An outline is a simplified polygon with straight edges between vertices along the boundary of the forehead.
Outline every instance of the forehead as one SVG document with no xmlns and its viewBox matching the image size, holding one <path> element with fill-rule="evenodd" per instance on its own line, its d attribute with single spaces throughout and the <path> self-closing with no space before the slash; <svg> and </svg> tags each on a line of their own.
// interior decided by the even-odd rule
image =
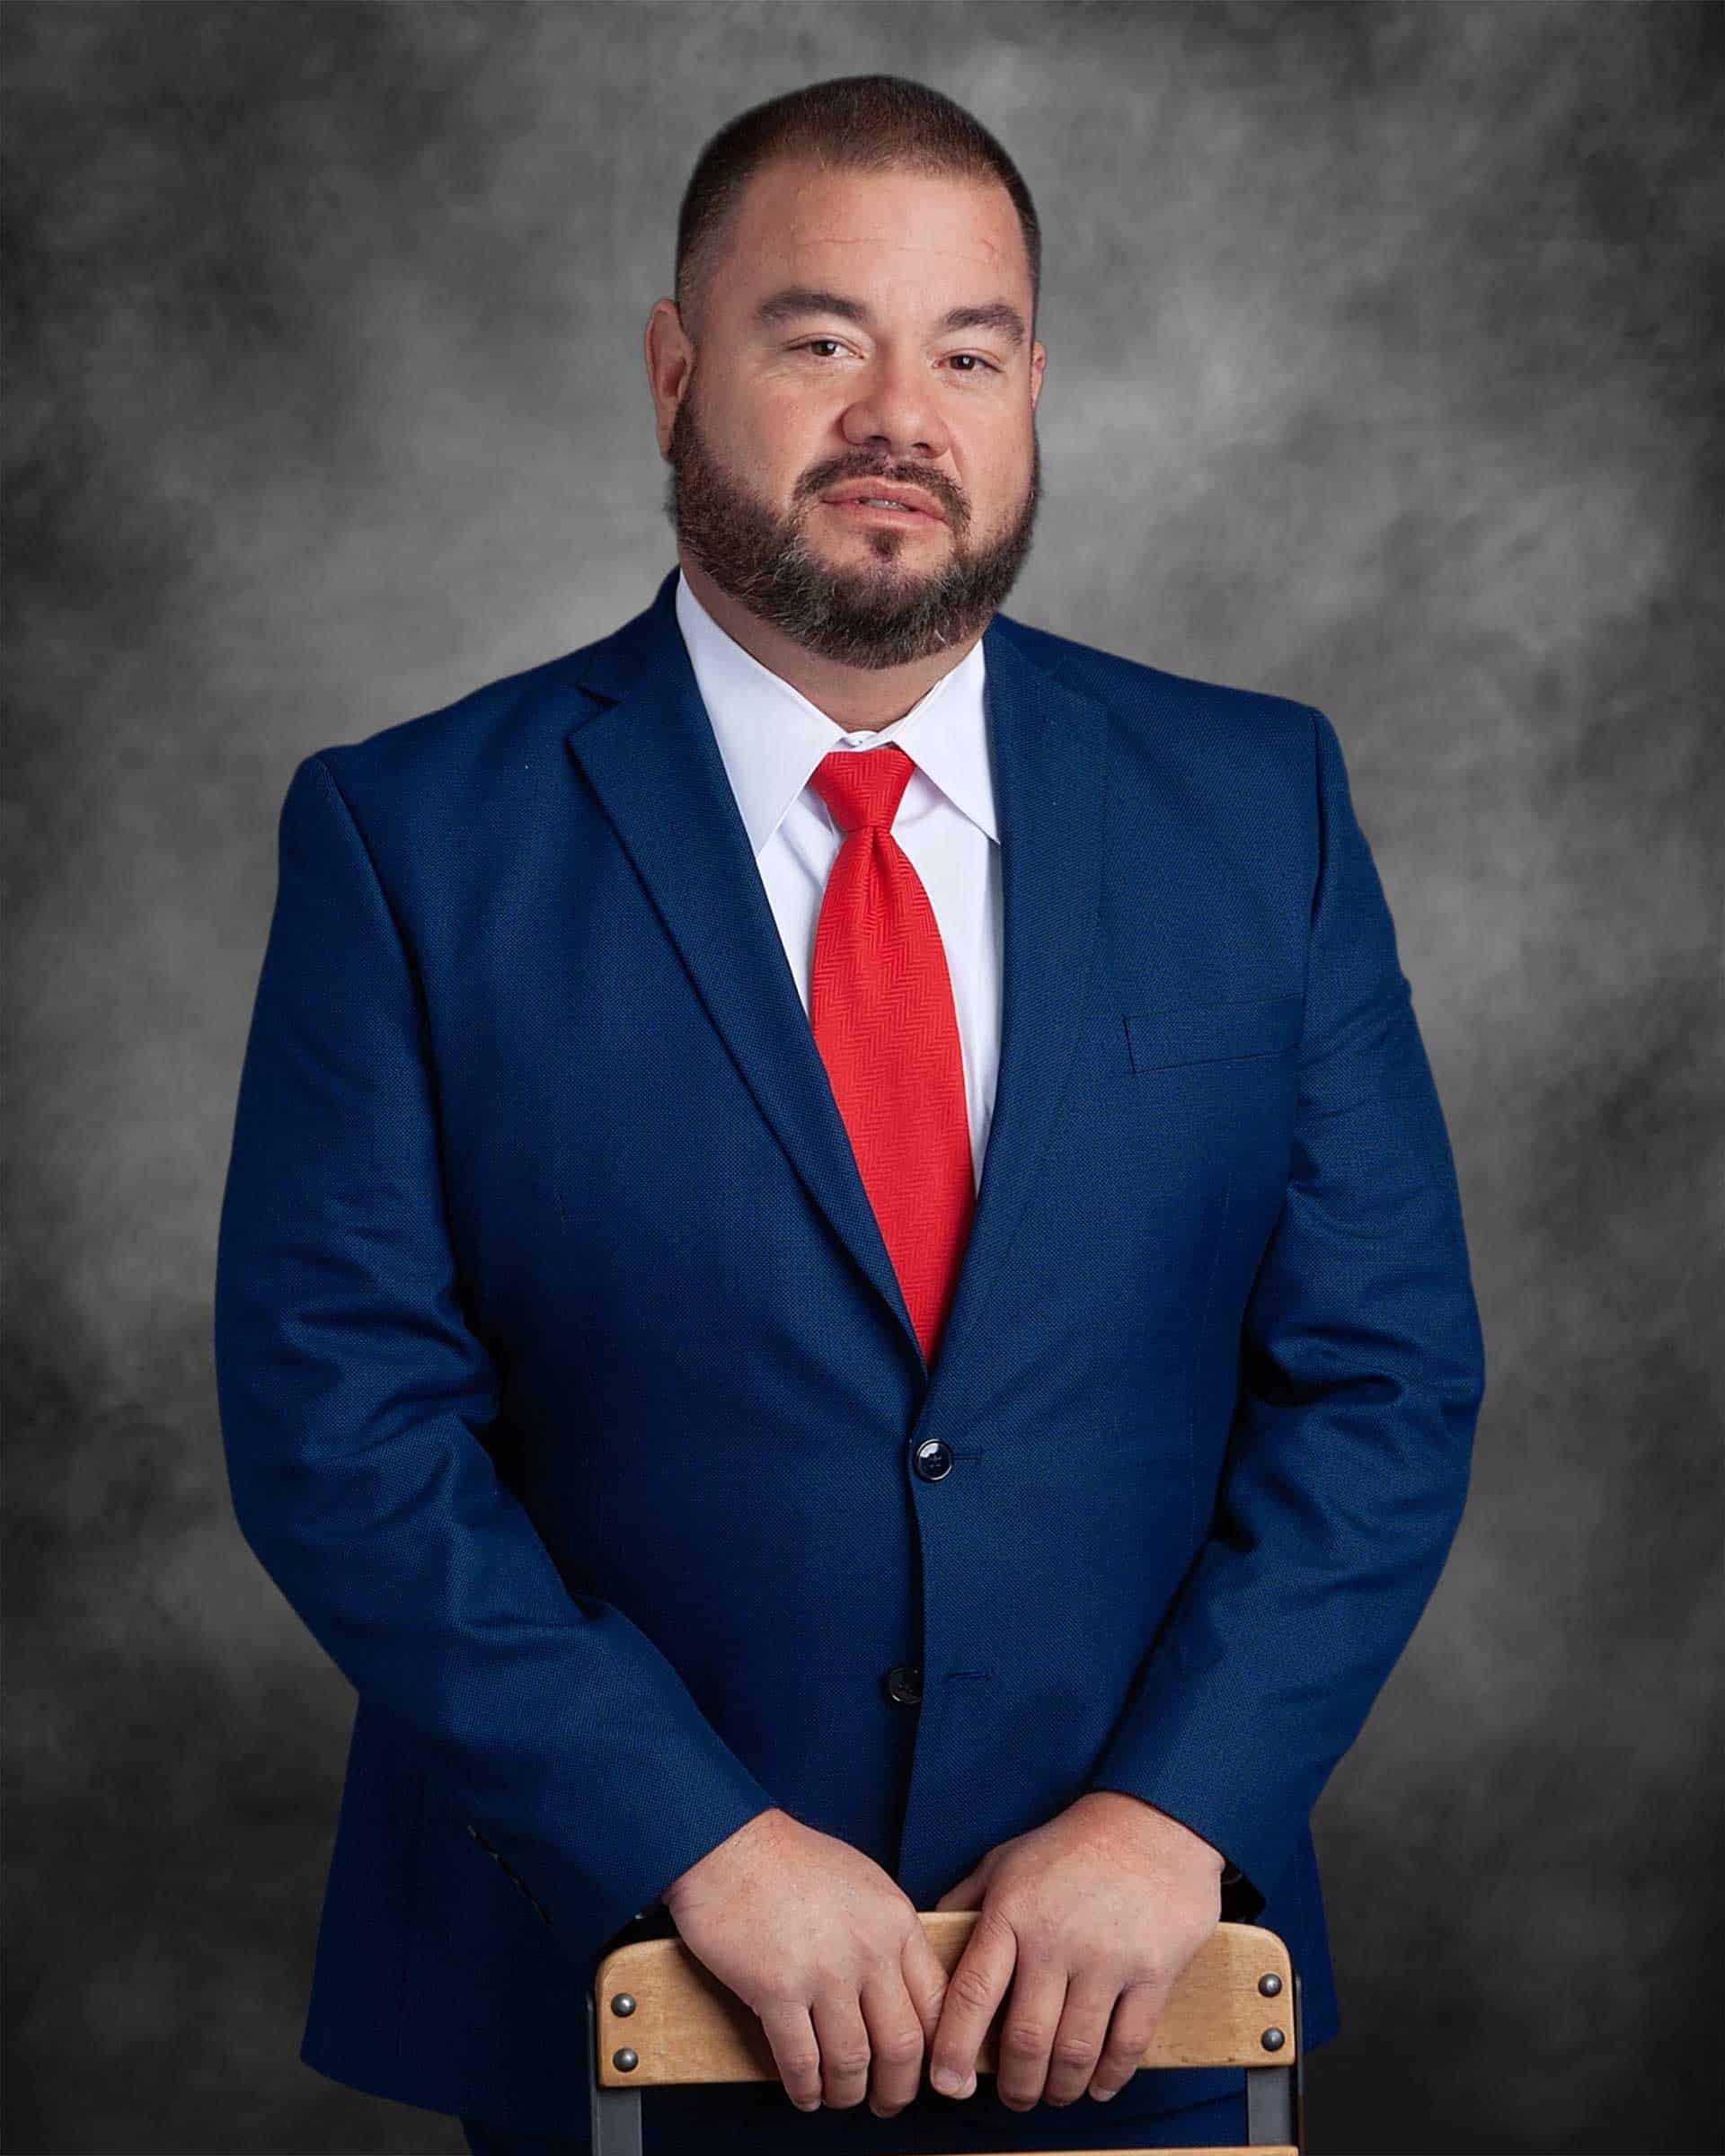
<svg viewBox="0 0 1725 2156">
<path fill-rule="evenodd" d="M 1010 287 L 1029 301 L 1029 270 L 1017 212 L 999 181 L 904 172 L 851 172 L 781 160 L 754 175 L 739 202 L 720 291 L 746 305 L 769 286 L 787 282 L 827 284 L 885 296 L 894 287 L 988 293 Z"/>
</svg>

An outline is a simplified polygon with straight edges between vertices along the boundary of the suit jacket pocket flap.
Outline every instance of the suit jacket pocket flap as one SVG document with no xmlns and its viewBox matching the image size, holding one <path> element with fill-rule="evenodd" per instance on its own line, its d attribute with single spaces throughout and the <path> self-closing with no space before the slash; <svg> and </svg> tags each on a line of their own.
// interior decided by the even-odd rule
<svg viewBox="0 0 1725 2156">
<path fill-rule="evenodd" d="M 1171 1065 L 1277 1055 L 1293 1047 L 1299 1038 L 1303 1012 L 1303 997 L 1291 995 L 1271 999 L 1201 1006 L 1186 1006 L 1124 1015 L 1132 1068 L 1137 1072 Z"/>
</svg>

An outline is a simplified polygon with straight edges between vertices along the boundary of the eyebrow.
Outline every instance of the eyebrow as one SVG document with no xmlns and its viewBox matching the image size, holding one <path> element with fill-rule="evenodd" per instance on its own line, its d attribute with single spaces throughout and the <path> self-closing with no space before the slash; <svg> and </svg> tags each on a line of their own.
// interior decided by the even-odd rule
<svg viewBox="0 0 1725 2156">
<path fill-rule="evenodd" d="M 821 288 L 795 286 L 783 288 L 762 300 L 754 312 L 756 325 L 770 327 L 813 314 L 834 314 L 866 326 L 872 321 L 871 310 L 862 302 Z M 1027 328 L 1018 309 L 1004 299 L 952 308 L 933 325 L 939 333 L 966 329 L 993 330 L 1015 349 L 1026 342 Z"/>
</svg>

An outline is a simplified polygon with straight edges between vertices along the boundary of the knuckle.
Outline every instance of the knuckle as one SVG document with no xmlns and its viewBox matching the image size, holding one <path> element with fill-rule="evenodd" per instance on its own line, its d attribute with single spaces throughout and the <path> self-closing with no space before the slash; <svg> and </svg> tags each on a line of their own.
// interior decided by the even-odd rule
<svg viewBox="0 0 1725 2156">
<path fill-rule="evenodd" d="M 919 2063 L 923 2049 L 923 2039 L 920 2030 L 913 2028 L 891 2036 L 876 2047 L 875 2055 L 879 2062 L 889 2066 L 907 2067 Z"/>
<path fill-rule="evenodd" d="M 1004 2031 L 1002 2041 L 1004 2050 L 1013 2057 L 1025 2059 L 1036 2059 L 1045 2054 L 1048 2048 L 1048 2038 L 1046 2031 L 1032 2021 L 1010 2021 Z"/>
<path fill-rule="evenodd" d="M 1022 1925 L 1016 1932 L 1019 1959 L 1042 1969 L 1050 1966 L 1063 1957 L 1059 1934 L 1052 1925 L 1033 1920 Z"/>
<path fill-rule="evenodd" d="M 987 2005 L 992 1995 L 990 1984 L 978 1966 L 972 1964 L 961 1967 L 955 1972 L 948 1988 L 963 2006 L 979 2010 Z"/>
<path fill-rule="evenodd" d="M 1079 2037 L 1057 2038 L 1051 2055 L 1051 2063 L 1087 2072 L 1094 2064 L 1097 2055 L 1097 2047 L 1093 2043 Z"/>
<path fill-rule="evenodd" d="M 1004 1899 L 997 1897 L 986 1904 L 979 1913 L 972 1932 L 973 1940 L 979 1939 L 988 1945 L 1016 1945 L 1021 1934 L 1020 1922 L 1010 1912 Z"/>
<path fill-rule="evenodd" d="M 833 2075 L 845 2079 L 865 2074 L 871 2063 L 871 2054 L 867 2046 L 852 2043 L 837 2046 L 826 2056 L 827 2068 Z"/>
</svg>

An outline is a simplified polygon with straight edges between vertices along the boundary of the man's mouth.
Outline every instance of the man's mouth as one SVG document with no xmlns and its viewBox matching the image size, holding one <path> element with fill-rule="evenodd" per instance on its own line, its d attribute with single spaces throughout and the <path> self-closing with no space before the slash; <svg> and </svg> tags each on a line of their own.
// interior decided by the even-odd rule
<svg viewBox="0 0 1725 2156">
<path fill-rule="evenodd" d="M 943 521 L 940 517 L 921 509 L 894 504 L 889 499 L 874 500 L 864 499 L 822 504 L 843 517 L 860 523 L 936 527 Z"/>
<path fill-rule="evenodd" d="M 939 524 L 946 520 L 938 505 L 920 489 L 896 489 L 886 482 L 875 489 L 860 482 L 853 482 L 842 490 L 842 499 L 825 497 L 822 505 L 859 518 L 878 518 L 903 523 Z"/>
</svg>

